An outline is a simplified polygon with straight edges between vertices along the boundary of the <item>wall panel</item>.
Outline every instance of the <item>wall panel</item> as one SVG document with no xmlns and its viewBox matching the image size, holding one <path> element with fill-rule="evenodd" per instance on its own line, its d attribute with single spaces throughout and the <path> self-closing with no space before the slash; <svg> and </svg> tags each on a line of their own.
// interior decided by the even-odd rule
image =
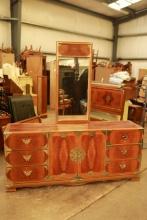
<svg viewBox="0 0 147 220">
<path fill-rule="evenodd" d="M 35 0 L 22 0 L 22 22 L 25 22 L 38 25 L 44 26 L 47 28 L 33 26 L 29 25 L 23 23 L 22 27 L 21 42 L 21 49 L 23 50 L 25 46 L 29 46 L 32 45 L 34 49 L 41 46 L 41 50 L 43 51 L 56 53 L 56 41 L 77 41 L 81 42 L 85 41 L 88 42 L 92 42 L 94 47 L 95 51 L 99 51 L 98 55 L 102 57 L 107 57 L 112 58 L 112 31 L 113 31 L 112 27 L 112 23 L 103 19 L 83 13 L 79 11 L 76 11 L 72 9 L 63 7 L 63 6 L 53 3 L 49 1 Z M 88 34 L 93 36 L 88 37 L 83 34 Z M 100 37 L 107 39 L 100 39 L 95 37 Z M 68 34 L 66 31 L 73 32 Z M 81 33 L 81 35 L 77 35 L 76 33 Z M 48 60 L 50 57 L 54 58 L 52 56 L 48 56 Z M 110 41 L 106 40 L 109 39 Z"/>
<path fill-rule="evenodd" d="M 146 26 L 147 20 L 147 16 L 143 16 L 143 17 L 138 18 L 122 24 L 120 24 L 119 29 L 119 33 L 120 37 L 122 35 L 123 37 L 118 39 L 117 59 L 118 58 L 125 58 L 127 62 L 127 58 L 137 58 L 142 59 L 140 58 L 147 59 L 147 52 L 146 48 L 147 36 L 147 24 Z M 134 61 L 131 61 L 132 65 L 133 73 L 134 76 L 138 77 L 139 69 L 142 68 L 147 68 L 146 62 L 142 60 L 136 61 L 138 60 Z M 126 35 L 136 35 L 139 34 L 138 36 L 125 36 Z M 140 37 L 139 35 L 143 34 Z"/>
<path fill-rule="evenodd" d="M 30 0 L 23 0 L 22 3 L 22 21 L 48 26 L 58 28 L 60 28 L 64 30 L 69 30 L 74 32 L 89 33 L 94 35 L 98 35 L 112 39 L 112 23 L 103 19 L 76 11 L 72 9 L 66 8 L 57 4 L 49 2 L 50 1 Z"/>
<path fill-rule="evenodd" d="M 67 41 L 92 42 L 93 44 L 93 46 L 96 51 L 98 50 L 98 56 L 105 57 L 111 57 L 112 45 L 112 43 L 108 41 L 102 40 L 93 39 L 88 37 L 79 36 L 72 34 L 62 33 L 64 32 L 53 31 L 45 29 L 34 27 L 26 25 L 22 25 L 22 39 L 21 41 L 22 45 L 21 45 L 23 50 L 26 47 L 24 46 L 28 46 L 32 45 L 33 47 L 33 49 L 39 49 L 40 45 L 41 47 L 41 51 L 48 51 L 54 53 L 56 53 L 56 41 Z"/>
<path fill-rule="evenodd" d="M 147 20 L 147 16 L 144 16 L 124 23 L 119 25 L 119 35 L 130 34 L 144 33 L 146 32 L 147 34 L 147 24 L 146 26 Z"/>
<path fill-rule="evenodd" d="M 10 0 L 1 0 L 0 3 L 0 16 L 3 17 L 3 16 L 10 17 L 10 3 L 9 5 Z"/>
<path fill-rule="evenodd" d="M 10 47 L 11 47 L 11 24 L 7 22 L 0 21 L 0 48 L 2 44 L 3 44 L 5 48 Z"/>
<path fill-rule="evenodd" d="M 118 50 L 117 55 L 118 59 L 119 57 L 124 58 L 147 58 L 147 50 L 145 45 L 146 45 L 147 40 L 147 36 L 143 36 L 141 37 L 133 37 L 119 38 L 118 43 Z"/>
<path fill-rule="evenodd" d="M 3 44 L 5 48 L 7 47 L 11 47 L 11 27 L 10 22 L 7 22 L 0 20 L 0 48 L 2 44 Z M 11 0 L 1 0 L 0 3 L 0 17 L 10 17 L 10 6 L 9 1 Z"/>
</svg>

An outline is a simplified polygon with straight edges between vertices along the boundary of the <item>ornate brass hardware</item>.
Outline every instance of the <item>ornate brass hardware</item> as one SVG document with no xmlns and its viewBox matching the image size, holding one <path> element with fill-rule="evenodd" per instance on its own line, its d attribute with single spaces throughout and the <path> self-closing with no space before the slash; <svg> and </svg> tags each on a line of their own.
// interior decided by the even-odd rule
<svg viewBox="0 0 147 220">
<path fill-rule="evenodd" d="M 128 152 L 128 150 L 126 149 L 121 149 L 121 151 L 122 155 L 126 155 Z"/>
<path fill-rule="evenodd" d="M 79 148 L 78 147 L 73 149 L 72 149 L 70 153 L 70 159 L 75 162 L 81 162 L 83 159 L 84 161 L 84 159 L 86 155 L 85 151 L 83 150 L 85 149 Z"/>
<path fill-rule="evenodd" d="M 121 137 L 124 141 L 128 140 L 128 135 L 122 135 L 122 137 Z"/>
<path fill-rule="evenodd" d="M 118 166 L 120 166 L 121 170 L 123 170 L 128 166 L 124 163 L 122 163 Z"/>
<path fill-rule="evenodd" d="M 29 171 L 23 171 L 24 175 L 28 177 L 29 176 L 32 174 L 32 170 L 27 170 Z"/>
<path fill-rule="evenodd" d="M 27 162 L 30 161 L 30 160 L 32 156 L 33 155 L 23 155 L 23 159 Z"/>
<path fill-rule="evenodd" d="M 31 142 L 31 138 L 23 138 L 22 141 L 25 145 L 27 145 Z"/>
</svg>

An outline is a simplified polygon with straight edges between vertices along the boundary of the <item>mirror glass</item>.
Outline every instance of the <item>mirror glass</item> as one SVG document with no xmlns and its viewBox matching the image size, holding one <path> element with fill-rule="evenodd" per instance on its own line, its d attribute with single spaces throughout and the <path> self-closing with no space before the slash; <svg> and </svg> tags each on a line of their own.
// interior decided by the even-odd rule
<svg viewBox="0 0 147 220">
<path fill-rule="evenodd" d="M 57 68 L 58 72 L 57 76 L 57 89 L 58 87 L 57 96 L 57 119 L 58 121 L 67 120 L 71 121 L 76 120 L 88 120 L 89 108 L 89 101 L 90 87 L 89 85 L 91 73 L 91 59 L 90 57 L 74 56 L 74 54 L 71 55 L 73 56 L 59 56 L 57 60 Z"/>
</svg>

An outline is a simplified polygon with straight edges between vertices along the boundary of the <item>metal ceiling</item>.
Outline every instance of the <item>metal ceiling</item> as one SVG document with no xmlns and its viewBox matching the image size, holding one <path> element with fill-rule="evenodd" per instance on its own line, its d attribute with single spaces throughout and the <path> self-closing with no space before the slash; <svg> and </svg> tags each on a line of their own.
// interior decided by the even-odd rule
<svg viewBox="0 0 147 220">
<path fill-rule="evenodd" d="M 64 5 L 65 6 L 73 8 L 79 10 L 85 11 L 85 12 L 93 14 L 111 21 L 118 23 L 126 22 L 127 21 L 147 14 L 147 0 L 142 0 L 124 9 L 119 11 L 112 9 L 109 6 L 108 8 L 108 3 L 115 1 L 113 0 L 56 0 L 56 2 L 57 2 Z"/>
</svg>

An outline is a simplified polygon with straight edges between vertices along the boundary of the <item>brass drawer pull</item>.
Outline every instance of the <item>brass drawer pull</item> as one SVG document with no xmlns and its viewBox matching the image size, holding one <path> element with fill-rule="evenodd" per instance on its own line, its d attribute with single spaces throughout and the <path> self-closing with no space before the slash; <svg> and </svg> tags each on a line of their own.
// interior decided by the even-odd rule
<svg viewBox="0 0 147 220">
<path fill-rule="evenodd" d="M 22 141 L 25 145 L 27 145 L 31 142 L 31 138 L 23 138 Z"/>
<path fill-rule="evenodd" d="M 124 163 L 123 163 L 119 165 L 121 169 L 122 170 L 123 170 L 128 166 Z"/>
<path fill-rule="evenodd" d="M 126 155 L 128 152 L 128 150 L 126 149 L 122 149 L 120 150 L 122 154 L 122 155 Z"/>
<path fill-rule="evenodd" d="M 24 175 L 28 177 L 29 176 L 32 174 L 32 170 L 28 170 L 30 171 L 23 171 Z"/>
<path fill-rule="evenodd" d="M 122 137 L 121 137 L 124 141 L 128 140 L 128 135 L 122 135 Z"/>
<path fill-rule="evenodd" d="M 23 159 L 27 162 L 29 162 L 32 156 L 33 155 L 23 155 Z"/>
</svg>

